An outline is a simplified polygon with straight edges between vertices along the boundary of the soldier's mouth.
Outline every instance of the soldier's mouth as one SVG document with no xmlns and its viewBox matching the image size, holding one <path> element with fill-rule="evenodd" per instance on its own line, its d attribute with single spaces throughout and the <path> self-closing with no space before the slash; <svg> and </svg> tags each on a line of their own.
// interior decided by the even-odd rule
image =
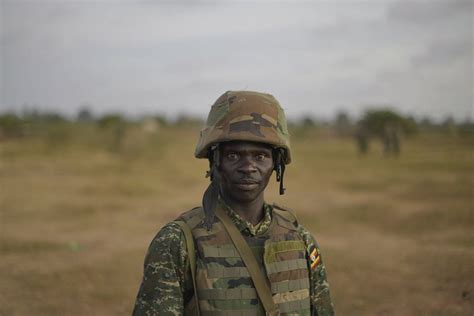
<svg viewBox="0 0 474 316">
<path fill-rule="evenodd" d="M 242 190 L 247 191 L 252 190 L 258 187 L 259 183 L 259 182 L 252 180 L 244 180 L 235 183 L 236 187 Z"/>
</svg>

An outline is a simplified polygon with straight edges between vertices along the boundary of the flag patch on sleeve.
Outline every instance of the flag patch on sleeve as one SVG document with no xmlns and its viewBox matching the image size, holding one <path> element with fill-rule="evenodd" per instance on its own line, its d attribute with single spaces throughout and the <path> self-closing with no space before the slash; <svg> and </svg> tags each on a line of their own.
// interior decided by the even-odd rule
<svg viewBox="0 0 474 316">
<path fill-rule="evenodd" d="M 314 247 L 314 248 L 311 252 L 309 256 L 310 261 L 311 263 L 310 265 L 311 269 L 315 269 L 318 265 L 320 263 L 321 259 L 320 255 L 316 247 Z"/>
</svg>

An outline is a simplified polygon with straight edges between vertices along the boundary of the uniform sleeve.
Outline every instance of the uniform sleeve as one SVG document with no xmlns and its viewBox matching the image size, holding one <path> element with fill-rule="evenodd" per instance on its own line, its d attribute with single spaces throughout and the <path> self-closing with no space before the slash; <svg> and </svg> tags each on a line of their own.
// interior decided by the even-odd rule
<svg viewBox="0 0 474 316">
<path fill-rule="evenodd" d="M 308 265 L 310 269 L 310 291 L 312 315 L 323 316 L 330 316 L 334 315 L 334 309 L 330 295 L 329 286 L 326 275 L 326 269 L 322 259 L 320 249 L 313 235 L 300 225 L 298 227 L 298 231 L 306 244 L 308 259 Z"/>
<path fill-rule="evenodd" d="M 186 243 L 185 238 L 178 224 L 171 222 L 163 227 L 158 233 L 152 241 L 147 252 L 144 263 L 144 272 L 142 282 L 137 296 L 133 314 L 134 316 L 151 315 L 183 315 L 184 305 L 188 298 L 188 286 L 186 274 L 188 270 Z"/>
</svg>

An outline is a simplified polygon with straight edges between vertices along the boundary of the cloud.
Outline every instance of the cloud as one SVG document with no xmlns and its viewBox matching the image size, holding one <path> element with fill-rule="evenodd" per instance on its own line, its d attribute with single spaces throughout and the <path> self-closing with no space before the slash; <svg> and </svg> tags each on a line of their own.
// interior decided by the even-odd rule
<svg viewBox="0 0 474 316">
<path fill-rule="evenodd" d="M 460 39 L 454 40 L 440 40 L 434 41 L 421 53 L 412 57 L 411 60 L 412 67 L 425 67 L 443 65 L 449 65 L 458 61 L 461 60 L 465 63 L 467 67 L 472 66 L 472 42 Z"/>
<path fill-rule="evenodd" d="M 387 11 L 388 18 L 398 20 L 409 23 L 415 24 L 432 23 L 436 23 L 441 20 L 457 18 L 459 16 L 472 16 L 473 2 L 469 0 L 456 0 L 422 1 L 418 0 L 416 1 L 399 1 L 392 4 Z"/>
<path fill-rule="evenodd" d="M 295 2 L 213 1 L 147 2 L 110 1 L 104 2 L 49 1 L 43 3 L 3 1 L 1 49 L 4 67 L 2 105 L 17 107 L 24 103 L 40 103 L 73 114 L 81 103 L 88 102 L 96 106 L 96 112 L 115 110 L 131 113 L 162 111 L 172 115 L 183 112 L 204 116 L 215 98 L 227 89 L 261 90 L 275 94 L 286 107 L 290 117 L 308 113 L 330 118 L 341 105 L 357 115 L 367 103 L 393 103 L 401 110 L 420 109 L 417 113 L 441 117 L 453 111 L 463 113 L 471 93 L 466 86 L 472 60 L 472 20 L 464 2 L 412 2 L 391 0 L 370 2 Z M 457 107 L 447 106 L 444 89 L 453 89 L 457 94 L 448 94 Z"/>
</svg>

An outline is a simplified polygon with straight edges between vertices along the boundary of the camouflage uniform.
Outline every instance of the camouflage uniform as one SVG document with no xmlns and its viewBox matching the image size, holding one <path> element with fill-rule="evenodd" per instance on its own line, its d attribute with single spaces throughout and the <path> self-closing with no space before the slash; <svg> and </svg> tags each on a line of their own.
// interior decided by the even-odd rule
<svg viewBox="0 0 474 316">
<path fill-rule="evenodd" d="M 193 290 L 184 234 L 176 222 L 170 222 L 162 228 L 151 243 L 145 259 L 143 280 L 137 298 L 133 315 L 183 315 L 185 304 L 192 298 Z M 310 269 L 310 284 L 311 306 L 314 315 L 322 316 L 335 315 L 330 296 L 328 283 L 326 279 L 326 269 L 321 259 L 316 268 Z M 244 235 L 258 235 L 266 232 L 271 222 L 273 206 L 265 203 L 264 207 L 265 213 L 263 220 L 255 226 L 241 218 L 238 214 L 229 209 L 229 214 L 235 224 Z M 303 226 L 299 225 L 298 232 L 308 249 L 316 249 L 320 253 L 318 244 L 315 239 Z M 308 266 L 312 263 L 308 255 Z"/>
<path fill-rule="evenodd" d="M 224 207 L 228 215 L 247 241 L 265 240 L 265 249 L 253 247 L 254 254 L 259 262 L 266 265 L 267 251 L 284 262 L 274 262 L 280 266 L 291 265 L 288 260 L 298 261 L 298 266 L 277 275 L 264 268 L 273 280 L 276 275 L 277 283 L 285 283 L 299 284 L 301 291 L 292 289 L 278 290 L 283 301 L 277 302 L 276 293 L 272 297 L 275 304 L 284 307 L 297 302 L 301 308 L 288 309 L 283 315 L 300 315 L 298 310 L 305 314 L 322 316 L 334 314 L 327 281 L 325 268 L 320 255 L 319 247 L 311 234 L 294 220 L 285 222 L 281 207 L 264 204 L 264 215 L 262 221 L 255 226 L 245 220 L 224 203 L 219 196 L 216 161 L 219 161 L 219 143 L 229 141 L 245 141 L 265 143 L 272 146 L 275 172 L 280 183 L 280 194 L 284 193 L 283 178 L 285 166 L 291 162 L 289 135 L 283 110 L 276 99 L 271 95 L 248 91 L 228 91 L 216 100 L 210 112 L 206 125 L 201 132 L 195 153 L 196 158 L 209 158 L 211 183 L 204 194 L 202 207 L 198 210 L 203 217 L 199 227 L 204 233 L 198 238 L 193 234 L 194 241 L 199 245 L 200 240 L 218 244 L 225 241 L 225 235 L 205 235 L 220 224 L 214 215 L 215 207 Z M 152 241 L 145 259 L 143 280 L 135 304 L 134 315 L 183 315 L 193 297 L 194 290 L 185 236 L 179 224 L 175 221 L 164 226 Z M 234 286 L 227 284 L 237 280 L 224 281 L 217 279 L 218 287 L 209 290 L 217 296 L 224 295 L 219 304 L 225 304 L 227 311 L 234 312 L 232 302 L 226 305 L 227 293 L 234 293 Z M 264 310 L 256 296 L 240 298 L 239 307 L 251 305 L 259 316 Z M 279 247 L 291 243 L 299 248 L 292 253 L 297 255 L 297 259 L 292 260 L 288 249 L 282 256 L 271 253 Z M 216 259 L 211 264 L 237 262 L 241 259 L 237 253 L 237 257 Z M 204 258 L 202 252 L 197 251 L 198 265 L 202 268 Z M 246 278 L 245 283 L 239 285 L 253 288 L 251 279 Z M 298 296 L 300 292 L 305 294 L 300 296 L 299 301 L 292 301 L 291 295 Z M 182 220 L 194 210 L 182 214 L 178 220 Z M 247 315 L 247 309 L 236 307 L 242 311 L 236 313 Z M 246 270 L 241 260 L 235 267 Z M 295 279 L 293 272 L 298 272 L 303 279 Z M 278 225 L 285 228 L 276 229 L 274 224 L 284 221 Z M 198 286 L 198 297 L 203 288 Z M 282 278 L 282 282 L 277 279 L 283 275 L 289 275 Z M 201 301 L 212 305 L 214 301 Z M 267 248 L 267 240 L 271 246 L 275 248 Z M 202 282 L 214 282 L 211 278 Z M 244 293 L 253 293 L 251 289 Z M 270 280 L 271 286 L 276 285 Z M 235 269 L 231 263 L 230 269 Z"/>
</svg>

